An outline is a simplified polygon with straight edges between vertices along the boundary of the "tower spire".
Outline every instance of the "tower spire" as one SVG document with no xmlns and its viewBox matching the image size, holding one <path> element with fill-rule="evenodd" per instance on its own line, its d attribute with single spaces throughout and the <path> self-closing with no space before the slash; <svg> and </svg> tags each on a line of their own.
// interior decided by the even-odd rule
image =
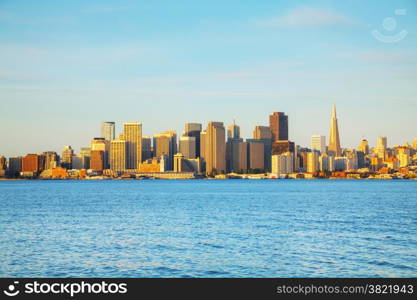
<svg viewBox="0 0 417 300">
<path fill-rule="evenodd" d="M 331 154 L 335 156 L 340 156 L 341 154 L 340 137 L 339 139 L 338 123 L 336 115 L 336 107 L 337 106 L 333 105 L 332 115 L 330 133 L 329 144 L 328 149 Z"/>
</svg>

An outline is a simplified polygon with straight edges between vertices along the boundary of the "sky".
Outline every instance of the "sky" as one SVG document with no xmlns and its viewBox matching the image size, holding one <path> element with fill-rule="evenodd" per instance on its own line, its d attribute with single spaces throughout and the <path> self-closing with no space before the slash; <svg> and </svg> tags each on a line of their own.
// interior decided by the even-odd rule
<svg viewBox="0 0 417 300">
<path fill-rule="evenodd" d="M 275 111 L 285 112 L 289 117 L 289 138 L 297 144 L 309 147 L 311 134 L 325 135 L 328 142 L 332 104 L 336 104 L 342 147 L 356 147 L 364 137 L 374 146 L 378 136 L 387 136 L 389 146 L 411 142 L 417 137 L 417 2 L 412 0 L 386 1 L 266 1 L 187 1 L 86 1 L 0 0 L 0 155 L 10 156 L 47 151 L 61 152 L 64 145 L 71 145 L 78 153 L 80 147 L 88 146 L 92 138 L 100 135 L 100 122 L 116 121 L 116 134 L 121 132 L 123 123 L 133 121 L 142 122 L 144 136 L 175 129 L 180 136 L 185 122 L 200 122 L 205 127 L 208 121 L 222 121 L 226 126 L 236 120 L 244 138 L 251 138 L 254 125 L 268 125 L 268 115 Z"/>
</svg>

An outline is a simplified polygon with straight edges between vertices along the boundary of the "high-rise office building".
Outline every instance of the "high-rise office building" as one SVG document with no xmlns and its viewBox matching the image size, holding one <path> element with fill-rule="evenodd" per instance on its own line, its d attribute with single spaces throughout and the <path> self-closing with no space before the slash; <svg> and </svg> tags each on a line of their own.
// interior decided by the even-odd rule
<svg viewBox="0 0 417 300">
<path fill-rule="evenodd" d="M 271 130 L 272 134 L 272 141 L 288 140 L 288 116 L 284 114 L 286 113 L 280 112 L 275 112 L 269 116 L 270 126 L 269 126 Z"/>
<path fill-rule="evenodd" d="M 76 170 L 84 169 L 84 162 L 82 157 L 80 156 L 82 155 L 74 155 L 72 158 L 72 169 L 78 169 Z"/>
<path fill-rule="evenodd" d="M 108 141 L 112 141 L 115 137 L 115 122 L 103 122 L 101 125 L 101 137 Z"/>
<path fill-rule="evenodd" d="M 91 151 L 103 151 L 104 163 L 104 169 L 108 169 L 109 167 L 109 157 L 110 145 L 111 141 L 104 139 L 106 138 L 101 137 L 97 137 L 92 140 L 91 141 L 90 145 Z"/>
<path fill-rule="evenodd" d="M 331 123 L 330 134 L 328 150 L 331 155 L 336 156 L 340 156 L 342 152 L 341 150 L 339 133 L 337 116 L 336 115 L 336 105 L 333 106 L 333 107 Z"/>
<path fill-rule="evenodd" d="M 375 149 L 374 150 L 378 157 L 384 160 L 385 159 L 387 155 L 386 156 L 387 144 L 387 137 L 383 137 L 381 136 L 377 138 L 377 144 Z"/>
<path fill-rule="evenodd" d="M 272 137 L 272 133 L 270 127 L 266 126 L 255 126 L 255 128 L 253 132 L 253 138 L 262 141 L 264 145 L 264 167 L 269 173 L 271 170 L 271 165 Z"/>
<path fill-rule="evenodd" d="M 327 152 L 326 151 L 326 147 L 325 136 L 317 135 L 312 135 L 311 138 L 311 149 L 314 151 L 318 151 L 321 153 Z"/>
<path fill-rule="evenodd" d="M 312 152 L 308 152 L 307 157 L 307 172 L 310 173 L 314 173 L 318 171 L 319 171 L 319 155 L 317 152 L 313 151 Z"/>
<path fill-rule="evenodd" d="M 19 175 L 19 174 L 22 170 L 22 157 L 20 156 L 9 157 L 8 175 L 14 177 Z"/>
<path fill-rule="evenodd" d="M 163 155 L 167 156 L 166 157 L 166 170 L 173 170 L 173 161 L 174 155 L 177 151 L 176 142 L 176 131 L 166 131 L 162 133 L 153 135 L 154 156 L 159 158 Z"/>
<path fill-rule="evenodd" d="M 57 153 L 52 151 L 46 151 L 48 152 L 43 152 L 43 156 L 45 157 L 44 164 L 44 169 L 46 170 L 50 169 L 55 168 L 59 165 L 59 157 Z"/>
<path fill-rule="evenodd" d="M 265 152 L 264 150 L 265 144 L 263 140 L 253 139 L 247 139 L 246 141 L 248 145 L 248 169 L 256 170 L 264 170 L 265 168 L 265 161 L 264 156 Z"/>
<path fill-rule="evenodd" d="M 117 172 L 122 172 L 126 170 L 127 160 L 127 142 L 123 140 L 117 139 L 115 139 L 110 142 L 110 169 Z"/>
<path fill-rule="evenodd" d="M 68 145 L 63 148 L 61 158 L 61 166 L 67 169 L 71 169 L 72 167 L 72 158 L 74 154 L 74 152 L 71 146 Z"/>
<path fill-rule="evenodd" d="M 183 156 L 186 159 L 193 159 L 197 157 L 196 154 L 196 138 L 191 136 L 181 136 L 179 142 L 179 151 Z"/>
<path fill-rule="evenodd" d="M 39 164 L 39 156 L 36 154 L 28 154 L 22 158 L 22 172 L 36 172 L 40 171 Z"/>
<path fill-rule="evenodd" d="M 90 168 L 90 164 L 91 148 L 89 147 L 81 147 L 80 150 L 80 156 L 82 157 L 84 169 L 88 169 Z"/>
<path fill-rule="evenodd" d="M 142 161 L 142 123 L 132 122 L 130 123 L 125 123 L 124 126 L 123 137 L 126 142 L 126 169 L 139 169 L 139 165 Z"/>
<path fill-rule="evenodd" d="M 142 139 L 142 161 L 145 161 L 151 158 L 152 158 L 152 141 L 151 137 L 145 136 L 143 136 Z"/>
<path fill-rule="evenodd" d="M 334 157 L 332 156 L 330 156 L 326 153 L 322 153 L 319 157 L 319 170 L 323 172 L 333 172 L 334 170 Z"/>
<path fill-rule="evenodd" d="M 186 123 L 184 129 L 183 137 L 184 136 L 193 137 L 197 140 L 195 140 L 196 144 L 196 157 L 200 157 L 201 156 L 200 151 L 201 146 L 199 145 L 201 144 L 200 139 L 200 134 L 202 129 L 202 125 L 199 123 Z"/>
<path fill-rule="evenodd" d="M 293 172 L 294 158 L 293 154 L 289 152 L 285 153 L 273 155 L 272 154 L 271 161 L 271 173 L 276 174 L 277 176 L 289 174 Z"/>
<path fill-rule="evenodd" d="M 357 148 L 357 150 L 362 152 L 366 155 L 370 154 L 369 153 L 369 144 L 367 140 L 363 138 L 361 142 Z"/>
<path fill-rule="evenodd" d="M 240 138 L 240 128 L 237 124 L 236 126 L 235 120 L 232 122 L 234 123 L 227 126 L 227 139 L 231 138 L 232 139 L 236 139 Z"/>
<path fill-rule="evenodd" d="M 222 122 L 209 122 L 206 131 L 205 151 L 206 171 L 207 174 L 218 174 L 222 173 L 226 171 L 226 162 L 225 155 L 226 157 L 225 135 L 225 130 L 224 126 Z"/>
<path fill-rule="evenodd" d="M 102 172 L 104 169 L 105 164 L 104 159 L 104 151 L 100 150 L 91 150 L 90 157 L 90 169 L 91 169 L 96 172 Z"/>
<path fill-rule="evenodd" d="M 243 171 L 247 169 L 247 147 L 248 149 L 247 143 L 242 140 L 244 139 L 238 138 L 228 138 L 226 145 L 226 168 L 227 172 L 239 172 Z"/>
</svg>

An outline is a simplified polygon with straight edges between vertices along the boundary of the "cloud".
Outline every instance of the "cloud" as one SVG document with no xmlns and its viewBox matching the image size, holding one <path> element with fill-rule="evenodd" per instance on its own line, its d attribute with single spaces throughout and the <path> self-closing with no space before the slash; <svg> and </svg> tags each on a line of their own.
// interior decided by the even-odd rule
<svg viewBox="0 0 417 300">
<path fill-rule="evenodd" d="M 304 26 L 318 27 L 335 25 L 339 25 L 354 24 L 355 22 L 349 18 L 329 10 L 318 8 L 304 6 L 289 11 L 283 15 L 265 19 L 260 19 L 255 21 L 256 24 L 261 27 L 306 27 Z"/>
<path fill-rule="evenodd" d="M 89 6 L 85 7 L 80 11 L 83 13 L 89 14 L 104 13 L 109 13 L 116 12 L 125 11 L 129 10 L 133 8 L 132 6 L 117 6 L 99 5 L 95 5 L 93 6 Z"/>
</svg>

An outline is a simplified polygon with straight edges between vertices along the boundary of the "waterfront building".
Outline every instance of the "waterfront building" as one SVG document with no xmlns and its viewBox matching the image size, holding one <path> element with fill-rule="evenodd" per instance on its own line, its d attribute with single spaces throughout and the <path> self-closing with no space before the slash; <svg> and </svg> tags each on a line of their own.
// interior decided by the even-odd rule
<svg viewBox="0 0 417 300">
<path fill-rule="evenodd" d="M 272 141 L 288 140 L 288 116 L 284 114 L 286 113 L 280 112 L 275 112 L 269 116 L 270 130 L 271 128 L 272 137 Z"/>
<path fill-rule="evenodd" d="M 72 169 L 78 169 L 76 170 L 83 169 L 84 169 L 84 162 L 82 157 L 80 156 L 82 155 L 74 155 L 72 158 Z"/>
<path fill-rule="evenodd" d="M 177 153 L 174 157 L 174 172 L 187 172 L 200 173 L 201 171 L 201 159 L 199 158 L 189 159 L 185 158 L 183 154 L 181 153 Z"/>
<path fill-rule="evenodd" d="M 246 142 L 248 146 L 248 169 L 257 170 L 265 170 L 265 160 L 264 158 L 265 152 L 264 150 L 265 144 L 263 140 L 253 139 L 247 139 Z"/>
<path fill-rule="evenodd" d="M 326 151 L 326 147 L 325 136 L 319 135 L 312 135 L 311 138 L 311 149 L 314 151 L 318 151 L 321 153 L 327 152 Z"/>
<path fill-rule="evenodd" d="M 377 171 L 381 168 L 383 167 L 383 159 L 377 156 L 375 156 L 371 158 L 371 163 L 370 167 L 372 169 L 370 170 Z"/>
<path fill-rule="evenodd" d="M 111 141 L 109 141 L 104 138 L 100 137 L 97 137 L 93 139 L 90 144 L 90 151 L 103 151 L 104 163 L 104 169 L 108 169 L 110 167 L 109 165 L 110 145 Z"/>
<path fill-rule="evenodd" d="M 222 122 L 209 122 L 207 126 L 206 132 L 205 151 L 206 173 L 214 175 L 226 172 L 226 155 L 225 134 L 225 130 L 224 126 Z"/>
<path fill-rule="evenodd" d="M 142 161 L 145 161 L 153 157 L 152 150 L 152 138 L 147 136 L 143 136 L 142 139 Z"/>
<path fill-rule="evenodd" d="M 19 174 L 22 170 L 22 157 L 20 156 L 9 157 L 8 175 L 14 177 L 19 175 Z"/>
<path fill-rule="evenodd" d="M 121 172 L 125 171 L 126 167 L 127 159 L 127 142 L 123 140 L 117 139 L 115 139 L 110 142 L 110 169 L 116 172 Z"/>
<path fill-rule="evenodd" d="M 163 155 L 166 155 L 167 162 L 166 166 L 167 170 L 173 170 L 173 162 L 174 154 L 177 153 L 176 140 L 176 131 L 166 131 L 160 134 L 156 134 L 153 136 L 154 156 L 159 158 Z"/>
<path fill-rule="evenodd" d="M 196 145 L 195 148 L 196 157 L 200 157 L 201 156 L 200 152 L 201 146 L 201 141 L 200 137 L 202 129 L 202 125 L 199 123 L 186 123 L 184 129 L 183 136 L 194 137 Z"/>
<path fill-rule="evenodd" d="M 266 126 L 255 126 L 255 128 L 253 132 L 253 139 L 259 140 L 263 142 L 264 146 L 264 167 L 268 173 L 271 171 L 271 166 L 272 144 L 272 133 L 270 127 Z"/>
<path fill-rule="evenodd" d="M 39 171 L 40 171 L 39 164 L 39 155 L 35 154 L 28 154 L 22 158 L 22 172 L 30 172 L 35 173 Z"/>
<path fill-rule="evenodd" d="M 59 164 L 59 157 L 57 153 L 53 151 L 46 151 L 48 152 L 44 152 L 41 154 L 45 157 L 44 164 L 44 169 L 46 170 L 54 168 L 58 166 Z"/>
<path fill-rule="evenodd" d="M 166 167 L 167 157 L 166 155 L 162 155 L 159 157 L 155 157 L 146 160 L 141 163 L 139 169 L 139 173 L 154 173 L 165 172 L 167 171 Z"/>
<path fill-rule="evenodd" d="M 67 145 L 69 146 L 65 146 L 62 151 L 61 161 L 61 165 L 65 168 L 67 169 L 71 169 L 72 165 L 72 158 L 74 154 L 74 152 L 71 146 Z"/>
<path fill-rule="evenodd" d="M 336 113 L 336 105 L 333 106 L 333 107 L 331 123 L 330 134 L 328 150 L 331 155 L 336 156 L 340 156 L 342 152 L 341 150 L 339 133 L 337 116 Z"/>
<path fill-rule="evenodd" d="M 138 169 L 140 164 L 142 161 L 142 124 L 135 122 L 131 122 L 129 123 L 125 123 L 123 129 L 124 127 L 123 134 L 123 138 L 125 142 L 126 150 L 126 169 Z"/>
<path fill-rule="evenodd" d="M 405 154 L 404 152 L 399 154 L 398 153 L 397 158 L 399 162 L 399 167 L 405 167 L 409 166 L 410 162 L 410 155 L 406 153 Z"/>
<path fill-rule="evenodd" d="M 307 172 L 310 173 L 314 173 L 319 171 L 319 155 L 317 152 L 313 151 L 312 152 L 308 152 L 307 157 Z"/>
<path fill-rule="evenodd" d="M 294 158 L 293 154 L 289 152 L 277 155 L 272 155 L 271 160 L 271 169 L 272 169 L 271 173 L 275 174 L 278 176 L 292 173 L 293 172 Z"/>
<path fill-rule="evenodd" d="M 101 137 L 110 142 L 111 141 L 115 139 L 115 122 L 103 122 L 101 125 Z"/>
<path fill-rule="evenodd" d="M 234 119 L 233 124 L 228 125 L 227 130 L 227 139 L 239 139 L 240 137 L 240 127 L 237 125 L 236 124 Z"/>
<path fill-rule="evenodd" d="M 233 172 L 242 172 L 247 169 L 247 156 L 248 158 L 247 149 L 248 147 L 246 142 L 245 142 L 240 138 L 228 138 L 226 145 L 226 169 L 228 173 Z"/>
<path fill-rule="evenodd" d="M 89 147 L 81 147 L 80 150 L 80 156 L 82 157 L 84 169 L 88 169 L 90 168 L 90 164 L 91 148 Z"/>
<path fill-rule="evenodd" d="M 335 157 L 334 160 L 334 170 L 337 171 L 346 171 L 348 167 L 348 158 L 346 157 Z"/>
<path fill-rule="evenodd" d="M 370 154 L 369 153 L 369 144 L 367 140 L 363 138 L 361 142 L 357 148 L 357 150 L 362 152 L 366 155 Z"/>
<path fill-rule="evenodd" d="M 379 157 L 383 160 L 385 160 L 387 157 L 387 137 L 385 137 L 380 136 L 377 140 L 377 145 L 374 151 L 377 155 Z"/>
<path fill-rule="evenodd" d="M 334 157 L 332 156 L 330 156 L 326 153 L 322 153 L 319 157 L 319 170 L 322 172 L 333 172 L 334 170 Z"/>
<path fill-rule="evenodd" d="M 190 136 L 181 136 L 179 142 L 179 152 L 182 153 L 185 159 L 193 159 L 197 157 L 196 152 L 196 137 Z"/>
<path fill-rule="evenodd" d="M 104 155 L 105 151 L 101 150 L 91 150 L 90 155 L 90 169 L 91 169 L 95 172 L 102 172 L 105 168 L 105 162 Z"/>
</svg>

